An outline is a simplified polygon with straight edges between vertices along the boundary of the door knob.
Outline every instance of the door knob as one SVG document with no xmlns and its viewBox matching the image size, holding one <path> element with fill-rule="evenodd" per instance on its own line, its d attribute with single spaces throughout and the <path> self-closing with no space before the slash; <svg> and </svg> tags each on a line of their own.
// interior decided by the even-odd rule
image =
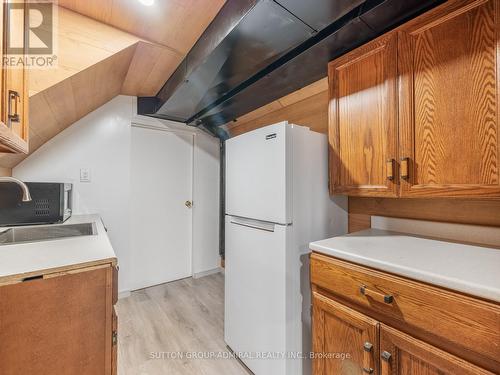
<svg viewBox="0 0 500 375">
<path fill-rule="evenodd" d="M 192 203 L 192 202 L 188 200 L 185 202 L 185 206 L 189 208 L 191 208 L 193 204 Z"/>
</svg>

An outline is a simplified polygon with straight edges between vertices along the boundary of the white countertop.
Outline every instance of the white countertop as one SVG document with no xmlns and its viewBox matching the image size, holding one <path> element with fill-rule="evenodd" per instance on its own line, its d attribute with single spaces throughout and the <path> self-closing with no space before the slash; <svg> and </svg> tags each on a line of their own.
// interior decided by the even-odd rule
<svg viewBox="0 0 500 375">
<path fill-rule="evenodd" d="M 407 234 L 375 229 L 369 229 L 347 235 L 314 242 L 310 244 L 311 250 L 355 263 L 457 291 L 495 301 L 500 302 L 500 249 L 488 248 L 430 239 Z"/>
<path fill-rule="evenodd" d="M 58 270 L 84 264 L 103 263 L 114 261 L 116 257 L 99 215 L 75 215 L 62 224 L 52 224 L 56 225 L 63 225 L 94 222 L 96 226 L 97 235 L 91 235 L 35 242 L 4 245 L 0 245 L 0 280 L 17 276 L 27 275 L 31 276 L 44 273 L 50 270 Z M 1 232 L 8 228 L 0 228 Z"/>
</svg>

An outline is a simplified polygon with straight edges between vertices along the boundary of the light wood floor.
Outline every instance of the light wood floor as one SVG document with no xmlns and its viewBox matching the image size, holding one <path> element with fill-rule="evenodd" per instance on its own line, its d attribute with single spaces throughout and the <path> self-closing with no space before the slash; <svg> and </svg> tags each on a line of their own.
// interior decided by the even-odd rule
<svg viewBox="0 0 500 375">
<path fill-rule="evenodd" d="M 170 353 L 187 353 L 202 352 L 229 353 L 223 338 L 224 282 L 222 273 L 196 279 L 185 279 L 133 292 L 130 297 L 118 300 L 117 309 L 119 323 L 118 350 L 118 375 L 162 375 L 166 374 L 187 375 L 247 375 L 250 373 L 234 358 L 225 359 L 189 358 L 185 357 L 172 359 Z"/>
</svg>

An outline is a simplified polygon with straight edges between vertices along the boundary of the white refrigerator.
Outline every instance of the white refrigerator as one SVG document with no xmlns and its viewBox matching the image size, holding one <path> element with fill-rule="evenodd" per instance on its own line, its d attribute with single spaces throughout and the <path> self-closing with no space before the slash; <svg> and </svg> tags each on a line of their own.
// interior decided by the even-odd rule
<svg viewBox="0 0 500 375">
<path fill-rule="evenodd" d="M 309 242 L 347 233 L 347 201 L 346 197 L 330 198 L 328 191 L 328 146 L 326 136 L 304 127 L 281 122 L 226 140 L 225 295 L 225 342 L 255 375 L 306 375 L 311 373 L 311 362 L 308 357 L 311 350 L 311 305 L 309 275 Z"/>
</svg>

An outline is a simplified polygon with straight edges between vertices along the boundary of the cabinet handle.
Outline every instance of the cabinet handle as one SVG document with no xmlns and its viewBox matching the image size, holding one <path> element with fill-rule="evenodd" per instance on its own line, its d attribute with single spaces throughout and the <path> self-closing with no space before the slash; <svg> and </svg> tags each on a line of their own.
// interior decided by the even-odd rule
<svg viewBox="0 0 500 375">
<path fill-rule="evenodd" d="M 381 362 L 381 375 L 389 375 L 391 372 L 391 367 L 390 369 L 391 363 L 391 357 L 392 357 L 391 353 L 387 352 L 388 351 L 383 351 L 381 354 L 382 361 Z"/>
<path fill-rule="evenodd" d="M 387 179 L 391 181 L 394 180 L 394 159 L 388 159 L 386 162 L 386 167 Z"/>
<path fill-rule="evenodd" d="M 372 367 L 373 365 L 373 355 L 372 351 L 373 347 L 373 344 L 367 341 L 366 341 L 363 346 L 364 352 L 363 357 L 363 361 L 364 365 L 362 369 L 364 373 L 372 374 L 374 371 Z"/>
<path fill-rule="evenodd" d="M 405 157 L 401 159 L 401 163 L 400 167 L 401 173 L 401 178 L 405 180 L 408 180 L 409 178 L 409 157 Z"/>
<path fill-rule="evenodd" d="M 385 295 L 381 293 L 370 290 L 364 285 L 360 287 L 360 291 L 362 295 L 373 298 L 374 300 L 388 304 L 392 304 L 395 298 L 391 295 Z"/>
<path fill-rule="evenodd" d="M 9 127 L 11 122 L 19 122 L 20 120 L 18 112 L 18 100 L 20 99 L 20 95 L 17 91 L 9 90 L 8 94 L 9 98 L 8 103 L 8 111 Z M 12 114 L 12 101 L 14 101 L 14 114 Z"/>
</svg>

